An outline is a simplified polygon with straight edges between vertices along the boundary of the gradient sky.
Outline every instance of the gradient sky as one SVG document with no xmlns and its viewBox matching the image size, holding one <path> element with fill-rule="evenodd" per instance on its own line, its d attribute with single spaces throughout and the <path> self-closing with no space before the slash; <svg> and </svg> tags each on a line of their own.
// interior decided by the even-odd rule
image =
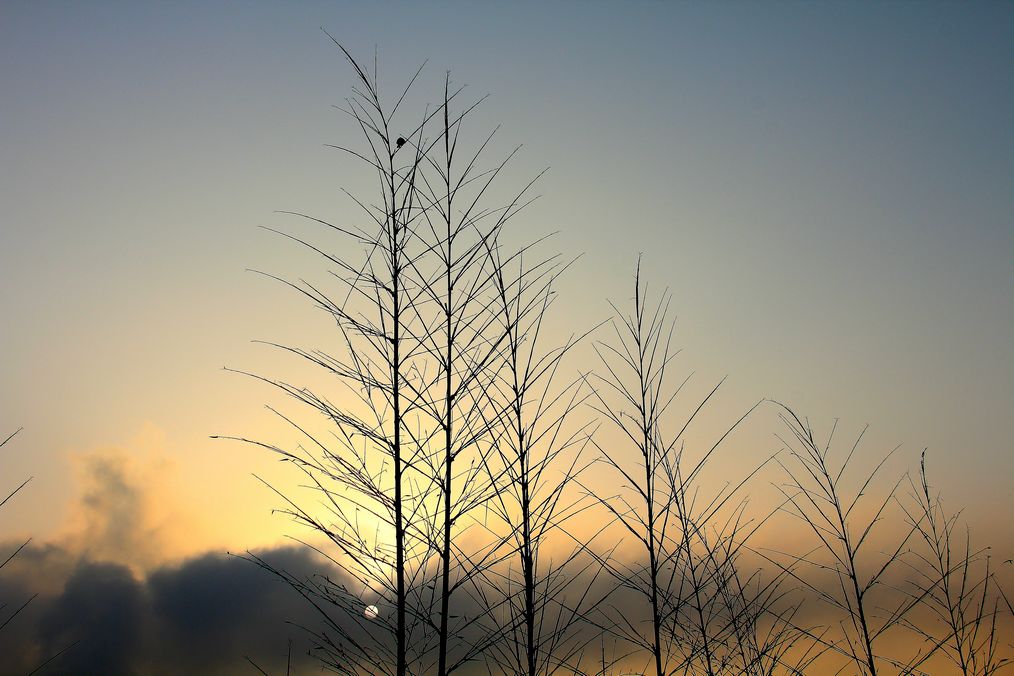
<svg viewBox="0 0 1014 676">
<path fill-rule="evenodd" d="M 584 255 L 561 288 L 560 331 L 580 330 L 609 316 L 605 298 L 628 299 L 635 257 L 643 250 L 650 283 L 673 289 L 685 361 L 706 383 L 730 375 L 725 402 L 729 415 L 764 396 L 791 402 L 824 428 L 837 416 L 849 436 L 869 422 L 872 453 L 903 444 L 911 461 L 926 446 L 945 492 L 977 523 L 989 523 L 1011 539 L 1014 385 L 1014 5 L 1007 3 L 649 3 L 463 4 L 285 3 L 3 3 L 0 16 L 0 431 L 26 428 L 1 460 L 5 479 L 33 475 L 33 484 L 0 519 L 0 539 L 24 532 L 44 541 L 88 532 L 89 463 L 112 457 L 146 493 L 148 529 L 162 544 L 134 565 L 208 551 L 272 544 L 286 529 L 267 513 L 277 503 L 249 474 L 274 472 L 271 457 L 208 437 L 216 433 L 256 436 L 272 429 L 262 406 L 277 396 L 221 369 L 223 365 L 283 374 L 286 362 L 249 341 L 267 339 L 313 344 L 327 321 L 286 291 L 244 271 L 256 267 L 296 277 L 319 264 L 258 227 L 292 224 L 274 210 L 294 209 L 337 220 L 354 212 L 337 188 L 364 185 L 357 167 L 322 144 L 348 141 L 355 132 L 331 106 L 347 96 L 352 74 L 318 27 L 324 26 L 361 57 L 379 50 L 382 81 L 393 90 L 428 58 L 424 88 L 433 100 L 445 68 L 475 96 L 491 93 L 470 127 L 475 134 L 502 122 L 500 149 L 526 146 L 509 178 L 516 185 L 547 165 L 541 200 L 518 224 L 520 238 L 560 230 L 555 247 Z"/>
</svg>

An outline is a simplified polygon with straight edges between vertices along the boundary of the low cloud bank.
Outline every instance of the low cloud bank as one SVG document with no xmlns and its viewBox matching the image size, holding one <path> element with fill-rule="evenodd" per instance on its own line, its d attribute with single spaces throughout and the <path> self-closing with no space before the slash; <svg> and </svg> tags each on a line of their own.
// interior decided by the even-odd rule
<svg viewBox="0 0 1014 676">
<path fill-rule="evenodd" d="M 38 590 L 39 595 L 0 632 L 0 674 L 26 674 L 50 660 L 39 674 L 102 674 L 106 675 L 204 673 L 257 673 L 246 657 L 270 673 L 284 673 L 291 638 L 293 665 L 304 671 L 312 665 L 306 632 L 293 624 L 312 627 L 319 623 L 314 611 L 285 583 L 246 560 L 225 554 L 209 553 L 176 565 L 156 568 L 141 578 L 124 565 L 74 557 L 61 547 L 49 546 L 24 549 L 4 570 L 0 580 L 0 603 L 7 603 L 4 617 Z M 304 577 L 320 571 L 323 564 L 310 550 L 300 547 L 281 547 L 257 553 L 271 565 Z"/>
<path fill-rule="evenodd" d="M 206 552 L 179 562 L 178 552 L 184 550 L 191 523 L 177 514 L 161 480 L 172 472 L 172 458 L 165 453 L 159 432 L 148 428 L 125 448 L 105 447 L 73 455 L 71 461 L 75 469 L 76 494 L 62 532 L 46 543 L 32 542 L 0 569 L 0 626 L 31 598 L 27 606 L 0 629 L 0 675 L 51 674 L 123 675 L 204 674 L 257 674 L 248 658 L 270 674 L 285 673 L 292 639 L 291 659 L 299 674 L 312 670 L 307 629 L 316 630 L 320 621 L 316 613 L 288 584 L 247 560 L 221 552 Z M 267 564 L 302 579 L 319 573 L 340 579 L 337 571 L 317 554 L 304 546 L 284 546 L 255 551 Z M 0 542 L 0 563 L 7 559 L 24 541 Z"/>
</svg>

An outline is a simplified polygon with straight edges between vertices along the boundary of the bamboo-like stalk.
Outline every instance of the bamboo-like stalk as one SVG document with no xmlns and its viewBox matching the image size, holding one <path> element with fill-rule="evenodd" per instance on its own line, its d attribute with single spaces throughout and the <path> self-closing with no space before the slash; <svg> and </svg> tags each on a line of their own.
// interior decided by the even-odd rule
<svg viewBox="0 0 1014 676">
<path fill-rule="evenodd" d="M 912 482 L 911 501 L 915 505 L 905 508 L 908 523 L 916 529 L 918 548 L 914 548 L 912 562 L 906 562 L 912 586 L 911 594 L 923 616 L 906 619 L 906 626 L 925 641 L 927 648 L 908 662 L 911 669 L 917 668 L 936 654 L 942 653 L 963 676 L 990 676 L 1011 665 L 1011 659 L 998 654 L 1002 628 L 997 624 L 1011 620 L 1011 608 L 997 579 L 987 548 L 973 547 L 970 528 L 966 526 L 962 535 L 958 530 L 960 511 L 950 514 L 945 509 L 940 494 L 931 489 L 926 469 L 925 450 L 920 459 L 918 483 Z"/>
<path fill-rule="evenodd" d="M 502 640 L 493 643 L 486 660 L 490 668 L 530 676 L 571 671 L 575 674 L 590 638 L 580 636 L 586 614 L 596 601 L 590 591 L 595 576 L 585 576 L 589 566 L 581 561 L 583 545 L 575 546 L 547 565 L 539 550 L 554 537 L 558 543 L 572 540 L 567 523 L 585 509 L 573 490 L 584 467 L 583 452 L 590 440 L 589 422 L 572 422 L 576 411 L 589 394 L 580 379 L 558 386 L 559 370 L 565 356 L 588 333 L 577 335 L 556 346 L 544 349 L 541 341 L 552 304 L 555 281 L 568 265 L 559 262 L 559 256 L 539 257 L 530 244 L 507 256 L 498 249 L 491 251 L 501 327 L 507 337 L 503 365 L 490 389 L 486 408 L 495 418 L 495 456 L 488 469 L 498 490 L 489 507 L 504 528 L 503 542 L 507 550 L 494 578 L 495 598 L 483 595 L 483 605 L 501 617 L 498 629 Z"/>
<path fill-rule="evenodd" d="M 752 407 L 691 464 L 684 456 L 685 432 L 718 390 L 716 386 L 694 408 L 675 434 L 667 435 L 666 426 L 673 404 L 688 380 L 673 384 L 670 365 L 678 352 L 673 348 L 674 322 L 670 317 L 668 292 L 653 306 L 648 301 L 638 262 L 632 313 L 626 316 L 613 306 L 620 321 L 614 323 L 615 342 L 596 344 L 604 373 L 596 378 L 595 410 L 620 433 L 621 442 L 607 447 L 598 442 L 599 460 L 620 482 L 620 491 L 601 494 L 586 486 L 615 524 L 637 543 L 642 559 L 628 564 L 603 554 L 598 561 L 616 582 L 616 590 L 642 596 L 648 607 L 647 630 L 622 614 L 602 619 L 613 635 L 649 655 L 647 667 L 658 676 L 676 673 L 760 673 L 782 656 L 795 635 L 786 619 L 793 606 L 778 611 L 775 607 L 785 594 L 781 589 L 782 575 L 763 583 L 756 572 L 742 579 L 740 553 L 760 523 L 750 523 L 742 517 L 745 504 L 732 502 L 767 460 L 707 500 L 700 500 L 699 475 L 728 437 L 757 406 Z M 761 635 L 761 621 L 768 621 L 773 630 Z"/>
<path fill-rule="evenodd" d="M 419 470 L 429 443 L 410 428 L 418 422 L 419 393 L 412 386 L 412 374 L 418 367 L 420 345 L 416 305 L 420 298 L 411 273 L 429 253 L 415 232 L 427 207 L 419 202 L 418 181 L 423 166 L 422 135 L 433 114 L 426 114 L 413 133 L 414 143 L 396 142 L 394 115 L 415 79 L 389 111 L 382 101 L 375 71 L 370 73 L 335 41 L 354 69 L 358 82 L 345 110 L 364 136 L 365 151 L 333 146 L 368 164 L 376 175 L 381 200 L 373 207 L 354 197 L 374 227 L 341 226 L 298 213 L 363 247 L 361 260 L 333 254 L 301 237 L 281 233 L 319 254 L 336 267 L 335 276 L 341 287 L 337 295 L 306 282 L 294 283 L 279 279 L 331 314 L 347 350 L 339 357 L 322 351 L 277 345 L 335 376 L 359 402 L 358 408 L 332 404 L 328 398 L 278 380 L 260 378 L 320 413 L 334 427 L 338 448 L 291 418 L 279 413 L 311 446 L 294 450 L 244 439 L 274 451 L 303 471 L 330 513 L 318 516 L 282 494 L 289 507 L 284 512 L 336 544 L 340 555 L 328 557 L 344 575 L 368 587 L 376 583 L 382 606 L 393 608 L 395 619 L 363 617 L 364 604 L 355 590 L 329 580 L 304 581 L 291 579 L 285 571 L 275 571 L 315 604 L 332 635 L 317 634 L 318 648 L 324 662 L 341 673 L 356 673 L 366 667 L 405 676 L 425 642 L 426 621 L 414 601 L 428 546 L 420 512 L 428 486 Z M 390 541 L 380 533 L 370 538 L 360 524 L 360 514 L 390 529 Z M 376 638 L 377 625 L 387 628 L 394 646 Z M 331 616 L 325 605 L 341 607 L 345 612 L 341 621 Z"/>
<path fill-rule="evenodd" d="M 862 673 L 873 676 L 882 671 L 881 665 L 899 666 L 896 660 L 880 653 L 876 644 L 886 633 L 902 626 L 915 604 L 908 598 L 895 598 L 886 576 L 901 565 L 904 553 L 917 529 L 914 525 L 902 530 L 880 555 L 867 557 L 874 528 L 885 519 L 904 477 L 893 483 L 873 506 L 872 516 L 864 519 L 860 514 L 863 498 L 869 496 L 886 463 L 897 449 L 885 455 L 872 470 L 859 475 L 857 489 L 850 493 L 845 486 L 846 472 L 850 469 L 863 434 L 859 435 L 846 456 L 837 466 L 832 464 L 831 449 L 832 431 L 824 445 L 820 445 L 811 426 L 788 407 L 779 404 L 783 421 L 792 435 L 786 443 L 792 461 L 780 462 L 788 480 L 780 489 L 785 497 L 786 507 L 817 539 L 817 548 L 807 555 L 790 559 L 793 570 L 800 565 L 831 574 L 833 583 L 828 585 L 791 573 L 809 592 L 844 615 L 842 638 L 824 643 L 830 650 L 846 658 Z M 821 552 L 828 558 L 827 562 L 817 557 Z"/>
</svg>

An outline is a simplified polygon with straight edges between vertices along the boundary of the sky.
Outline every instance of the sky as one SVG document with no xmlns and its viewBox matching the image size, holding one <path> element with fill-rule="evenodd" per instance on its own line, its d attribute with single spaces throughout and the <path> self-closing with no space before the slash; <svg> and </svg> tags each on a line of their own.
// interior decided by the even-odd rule
<svg viewBox="0 0 1014 676">
<path fill-rule="evenodd" d="M 356 132 L 335 108 L 348 95 L 353 75 L 321 27 L 366 61 L 377 53 L 382 83 L 391 94 L 424 62 L 423 99 L 436 100 L 445 70 L 475 98 L 489 93 L 468 130 L 477 136 L 500 123 L 496 152 L 524 144 L 505 181 L 518 186 L 547 166 L 538 201 L 515 225 L 520 240 L 558 231 L 552 246 L 579 258 L 561 284 L 554 332 L 580 332 L 610 316 L 607 299 L 628 302 L 638 254 L 651 287 L 672 289 L 683 368 L 705 384 L 729 376 L 715 417 L 726 420 L 764 397 L 790 403 L 826 431 L 836 418 L 846 438 L 870 425 L 865 444 L 872 456 L 900 445 L 908 468 L 924 447 L 947 498 L 999 543 L 1012 541 L 1014 336 L 1014 10 L 1010 3 L 443 3 L 102 3 L 4 2 L 0 11 L 0 435 L 24 428 L 0 457 L 4 485 L 33 476 L 13 508 L 0 511 L 0 541 L 24 538 L 114 563 L 139 576 L 231 551 L 279 547 L 292 526 L 270 514 L 278 499 L 251 475 L 286 481 L 269 455 L 212 435 L 271 436 L 275 424 L 264 408 L 278 395 L 222 368 L 285 374 L 291 363 L 252 340 L 326 341 L 327 321 L 286 290 L 247 271 L 255 268 L 293 277 L 321 272 L 321 263 L 262 229 L 292 224 L 278 210 L 297 210 L 340 221 L 354 212 L 338 188 L 363 189 L 369 177 L 325 144 L 347 142 Z M 749 441 L 764 454 L 779 445 L 762 423 Z"/>
</svg>

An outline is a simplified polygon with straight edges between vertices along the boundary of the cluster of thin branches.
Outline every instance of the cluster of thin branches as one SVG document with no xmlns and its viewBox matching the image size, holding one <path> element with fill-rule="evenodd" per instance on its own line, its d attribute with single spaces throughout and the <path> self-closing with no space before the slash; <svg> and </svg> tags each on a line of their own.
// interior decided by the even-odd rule
<svg viewBox="0 0 1014 676">
<path fill-rule="evenodd" d="M 928 482 L 923 453 L 917 484 L 906 473 L 876 488 L 897 448 L 884 455 L 871 471 L 856 469 L 855 457 L 864 433 L 859 434 L 840 461 L 833 448 L 834 427 L 821 444 L 810 423 L 782 405 L 782 420 L 791 433 L 786 442 L 789 457 L 781 464 L 788 481 L 781 487 L 785 498 L 784 508 L 813 536 L 814 547 L 800 555 L 768 550 L 768 559 L 799 584 L 800 592 L 836 616 L 836 620 L 804 631 L 811 644 L 843 662 L 843 669 L 870 676 L 882 673 L 923 674 L 946 672 L 948 662 L 962 674 L 994 674 L 1011 662 L 1000 654 L 1002 632 L 1010 630 L 1011 606 L 985 550 L 974 548 L 968 529 L 963 539 L 956 536 L 959 514 L 948 515 Z M 898 493 L 907 480 L 913 490 L 907 500 Z"/>
<path fill-rule="evenodd" d="M 716 490 L 703 477 L 731 436 L 761 404 L 751 407 L 711 443 L 691 443 L 688 432 L 722 384 L 685 406 L 688 378 L 675 378 L 674 320 L 667 291 L 652 303 L 637 265 L 632 312 L 613 306 L 612 337 L 594 343 L 601 371 L 568 378 L 564 360 L 592 331 L 546 345 L 557 280 L 573 261 L 543 252 L 544 241 L 512 246 L 506 225 L 532 201 L 533 180 L 497 203 L 498 184 L 517 149 L 488 164 L 495 130 L 472 146 L 461 139 L 465 120 L 481 101 L 461 104 L 463 90 L 445 77 L 439 102 L 412 119 L 403 109 L 421 69 L 390 103 L 382 96 L 376 63 L 369 69 L 334 41 L 353 68 L 357 82 L 343 109 L 363 138 L 360 147 L 332 146 L 362 163 L 376 182 L 376 199 L 345 193 L 360 208 L 362 225 L 338 224 L 291 211 L 340 239 L 337 246 L 287 232 L 275 231 L 322 257 L 333 274 L 327 286 L 269 275 L 297 292 L 331 317 L 339 345 L 333 350 L 270 344 L 307 362 L 332 382 L 331 393 L 249 373 L 319 414 L 312 422 L 272 409 L 300 440 L 290 445 L 240 438 L 276 453 L 301 473 L 313 500 L 276 488 L 286 514 L 313 534 L 304 541 L 330 562 L 329 572 L 302 578 L 250 554 L 249 559 L 286 581 L 316 609 L 320 622 L 307 628 L 322 666 L 344 674 L 556 673 L 604 674 L 636 668 L 656 674 L 801 674 L 839 658 L 853 671 L 922 673 L 929 661 L 943 654 L 966 674 L 992 674 L 1007 663 L 1000 655 L 1003 616 L 1011 609 L 983 552 L 954 538 L 954 517 L 947 517 L 922 474 L 902 532 L 884 548 L 873 532 L 897 505 L 902 477 L 869 508 L 866 502 L 890 455 L 862 477 L 854 494 L 846 491 L 845 475 L 859 441 L 838 465 L 805 420 L 781 405 L 788 436 L 782 453 L 761 458 Z M 761 526 L 788 512 L 815 538 L 814 547 L 798 555 L 755 545 Z M 767 466 L 785 474 L 780 508 L 751 518 L 745 489 Z M 915 657 L 900 659 L 878 649 L 902 631 L 922 642 Z M 811 615 L 814 602 L 838 614 L 831 622 Z M 907 569 L 917 572 L 907 586 L 897 578 Z M 600 490 L 603 473 L 613 489 Z"/>
<path fill-rule="evenodd" d="M 493 133 L 470 152 L 458 146 L 462 123 L 477 103 L 454 110 L 462 90 L 445 79 L 441 102 L 408 123 L 399 112 L 419 72 L 388 109 L 382 100 L 377 77 L 336 43 L 356 71 L 357 83 L 344 109 L 364 136 L 365 150 L 334 146 L 366 164 L 376 178 L 380 198 L 372 204 L 349 194 L 363 212 L 366 226 L 336 225 L 299 213 L 355 244 L 358 255 L 336 255 L 304 238 L 281 233 L 325 258 L 335 270 L 331 288 L 279 279 L 331 315 L 342 341 L 339 353 L 277 345 L 322 369 L 344 388 L 340 401 L 278 379 L 260 378 L 323 415 L 331 430 L 326 436 L 276 410 L 304 440 L 296 449 L 245 439 L 276 452 L 302 472 L 325 509 L 310 508 L 282 493 L 288 515 L 327 539 L 337 552 L 312 544 L 336 566 L 339 576 L 298 579 L 251 555 L 252 560 L 284 578 L 320 611 L 325 630 L 313 631 L 320 660 L 339 673 L 451 673 L 476 662 L 515 664 L 528 674 L 555 670 L 578 609 L 557 601 L 576 579 L 540 557 L 538 544 L 576 512 L 565 489 L 578 471 L 588 429 L 570 426 L 570 416 L 585 395 L 580 382 L 558 385 L 557 369 L 577 339 L 544 350 L 537 337 L 554 295 L 553 284 L 567 263 L 536 252 L 539 242 L 510 249 L 504 242 L 504 226 L 531 201 L 532 180 L 503 205 L 487 206 L 495 182 L 517 150 L 488 168 L 479 168 Z"/>
<path fill-rule="evenodd" d="M 0 600 L 0 632 L 28 607 L 28 605 L 39 595 L 33 594 L 9 612 L 6 600 Z M 31 543 L 31 538 L 27 538 L 24 542 L 20 544 L 0 561 L 0 571 L 13 561 L 16 556 Z M 0 502 L 0 508 L 4 507 L 11 500 L 28 485 L 33 478 L 29 477 L 21 482 L 7 493 Z M 0 449 L 4 448 L 21 430 L 20 428 L 0 441 Z"/>
<path fill-rule="evenodd" d="M 0 634 L 21 616 L 39 596 L 39 592 L 30 592 L 24 600 L 18 599 L 10 610 L 7 599 L 0 599 Z M 32 667 L 29 675 L 39 673 L 66 653 L 76 647 L 79 642 L 75 641 L 39 658 L 39 662 Z M 0 574 L 32 543 L 32 538 L 28 537 L 8 553 L 5 553 L 0 561 Z M 15 481 L 16 485 L 7 491 L 0 501 L 0 508 L 4 508 L 13 499 L 32 481 L 34 477 L 30 477 L 19 482 Z M 0 441 L 0 450 L 4 449 L 23 429 L 19 428 Z"/>
<path fill-rule="evenodd" d="M 742 488 L 766 464 L 766 460 L 710 495 L 702 491 L 701 475 L 726 440 L 757 407 L 753 406 L 697 455 L 687 444 L 687 431 L 718 390 L 721 383 L 689 407 L 684 419 L 669 429 L 689 379 L 674 380 L 672 363 L 679 352 L 672 347 L 675 324 L 667 291 L 652 305 L 637 268 L 632 314 L 625 314 L 615 306 L 614 340 L 596 343 L 604 374 L 595 376 L 595 411 L 614 428 L 620 440 L 597 444 L 599 461 L 616 480 L 618 491 L 603 494 L 585 487 L 628 538 L 597 555 L 599 564 L 617 583 L 610 602 L 599 605 L 601 629 L 633 650 L 626 662 L 657 674 L 766 674 L 787 660 L 786 653 L 798 633 L 791 621 L 796 605 L 780 603 L 787 594 L 781 574 L 765 580 L 759 570 L 743 564 L 743 554 L 759 524 L 747 518 Z M 633 602 L 623 596 L 643 599 L 648 616 L 619 611 L 618 604 Z M 634 542 L 634 556 L 616 557 L 619 543 Z M 636 653 L 648 656 L 644 663 L 637 663 Z"/>
<path fill-rule="evenodd" d="M 916 530 L 916 539 L 920 546 L 915 550 L 912 560 L 904 563 L 910 570 L 911 594 L 917 598 L 927 617 L 922 621 L 905 621 L 908 628 L 925 642 L 924 659 L 940 652 L 964 676 L 995 674 L 1011 662 L 1011 658 L 1000 655 L 1002 631 L 1011 629 L 998 626 L 1003 617 L 1011 615 L 1011 603 L 999 581 L 987 547 L 974 547 L 969 526 L 960 531 L 960 511 L 952 514 L 945 510 L 940 495 L 932 490 L 927 477 L 924 452 L 920 460 L 918 482 L 912 482 L 911 501 L 916 506 L 905 509 L 908 521 Z"/>
</svg>

